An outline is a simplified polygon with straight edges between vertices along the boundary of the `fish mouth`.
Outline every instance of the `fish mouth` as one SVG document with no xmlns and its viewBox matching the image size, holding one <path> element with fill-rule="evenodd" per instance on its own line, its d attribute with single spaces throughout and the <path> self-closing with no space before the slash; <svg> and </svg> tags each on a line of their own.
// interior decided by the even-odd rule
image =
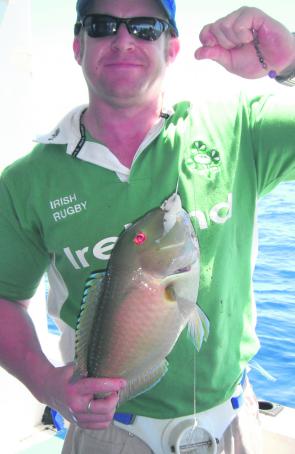
<svg viewBox="0 0 295 454">
<path fill-rule="evenodd" d="M 191 262 L 187 264 L 183 264 L 183 266 L 179 265 L 181 266 L 175 270 L 171 270 L 171 272 L 167 274 L 169 275 L 169 276 L 185 274 L 189 273 L 195 268 L 196 262 L 197 261 L 193 260 Z"/>
<path fill-rule="evenodd" d="M 191 271 L 192 267 L 192 265 L 187 265 L 187 266 L 180 268 L 177 270 L 176 270 L 174 274 L 181 274 L 186 273 L 190 271 Z"/>
</svg>

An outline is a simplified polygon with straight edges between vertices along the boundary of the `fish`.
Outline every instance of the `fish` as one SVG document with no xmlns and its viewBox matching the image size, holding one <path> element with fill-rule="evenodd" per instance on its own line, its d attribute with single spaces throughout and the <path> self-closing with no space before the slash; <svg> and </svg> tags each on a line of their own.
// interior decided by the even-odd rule
<svg viewBox="0 0 295 454">
<path fill-rule="evenodd" d="M 102 272 L 92 272 L 86 283 L 76 329 L 75 350 L 75 359 L 76 371 L 80 376 L 112 378 L 121 377 L 127 381 L 127 386 L 120 392 L 119 405 L 147 391 L 157 384 L 169 370 L 166 358 L 172 350 L 185 326 L 197 350 L 200 350 L 203 341 L 207 340 L 209 332 L 209 322 L 205 314 L 196 303 L 200 276 L 200 250 L 198 241 L 188 213 L 183 209 L 179 194 L 173 193 L 162 205 L 151 210 L 128 227 L 122 232 L 114 246 L 106 270 Z M 96 394 L 96 398 L 104 397 L 106 394 Z"/>
</svg>

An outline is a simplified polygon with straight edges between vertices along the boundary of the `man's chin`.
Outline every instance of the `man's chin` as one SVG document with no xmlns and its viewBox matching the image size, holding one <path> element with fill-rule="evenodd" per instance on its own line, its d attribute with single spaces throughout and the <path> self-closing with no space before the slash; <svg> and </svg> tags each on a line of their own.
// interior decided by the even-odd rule
<svg viewBox="0 0 295 454">
<path fill-rule="evenodd" d="M 108 104 L 118 108 L 128 108 L 145 105 L 144 104 L 144 103 L 148 103 L 150 101 L 148 99 L 139 97 L 140 96 L 127 96 L 129 97 L 123 96 L 114 96 L 108 98 L 107 101 Z"/>
<path fill-rule="evenodd" d="M 132 87 L 121 87 L 121 89 L 117 89 L 112 91 L 104 91 L 102 96 L 104 100 L 108 103 L 113 104 L 124 107 L 128 107 L 137 105 L 141 105 L 150 101 L 154 97 L 146 89 L 136 90 Z"/>
</svg>

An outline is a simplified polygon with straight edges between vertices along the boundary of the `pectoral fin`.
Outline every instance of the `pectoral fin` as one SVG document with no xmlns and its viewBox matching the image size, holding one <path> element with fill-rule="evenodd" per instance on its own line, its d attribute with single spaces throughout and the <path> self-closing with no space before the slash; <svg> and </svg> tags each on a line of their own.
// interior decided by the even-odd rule
<svg viewBox="0 0 295 454">
<path fill-rule="evenodd" d="M 192 313 L 188 322 L 188 333 L 192 340 L 197 350 L 200 351 L 203 341 L 207 341 L 209 335 L 210 323 L 208 319 L 200 307 L 196 305 Z"/>
</svg>

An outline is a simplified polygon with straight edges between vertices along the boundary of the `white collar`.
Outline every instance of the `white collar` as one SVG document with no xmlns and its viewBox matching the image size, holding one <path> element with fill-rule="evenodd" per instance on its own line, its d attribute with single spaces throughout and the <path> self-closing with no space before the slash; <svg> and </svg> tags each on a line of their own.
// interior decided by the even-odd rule
<svg viewBox="0 0 295 454">
<path fill-rule="evenodd" d="M 105 146 L 96 142 L 87 141 L 83 136 L 80 119 L 87 105 L 83 105 L 74 109 L 67 114 L 52 131 L 44 135 L 38 135 L 34 141 L 45 144 L 60 144 L 67 145 L 66 151 L 68 155 L 74 156 L 80 159 L 100 166 L 115 172 L 121 181 L 127 181 L 131 170 L 123 165 L 111 151 Z M 165 118 L 161 117 L 157 123 L 152 127 L 140 145 L 134 157 L 132 165 L 141 153 L 160 133 L 165 123 Z M 173 109 L 163 111 L 169 116 L 173 114 Z"/>
</svg>

